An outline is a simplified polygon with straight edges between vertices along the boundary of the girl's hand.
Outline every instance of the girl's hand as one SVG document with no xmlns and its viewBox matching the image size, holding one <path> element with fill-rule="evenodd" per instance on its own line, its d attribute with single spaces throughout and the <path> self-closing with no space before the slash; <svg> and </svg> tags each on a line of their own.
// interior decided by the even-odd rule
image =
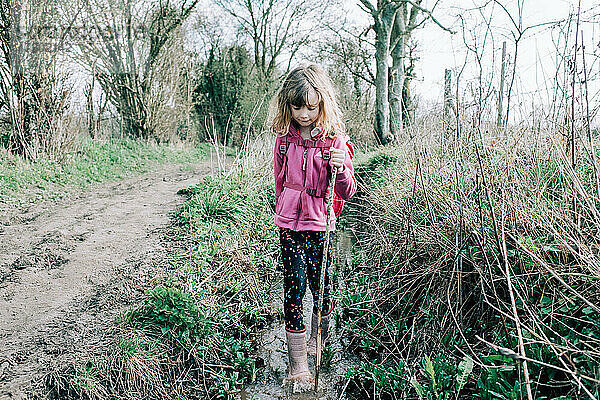
<svg viewBox="0 0 600 400">
<path fill-rule="evenodd" d="M 340 149 L 334 148 L 333 147 L 329 149 L 331 154 L 330 165 L 333 167 L 338 169 L 338 172 L 342 172 L 344 168 L 345 155 L 345 151 Z"/>
</svg>

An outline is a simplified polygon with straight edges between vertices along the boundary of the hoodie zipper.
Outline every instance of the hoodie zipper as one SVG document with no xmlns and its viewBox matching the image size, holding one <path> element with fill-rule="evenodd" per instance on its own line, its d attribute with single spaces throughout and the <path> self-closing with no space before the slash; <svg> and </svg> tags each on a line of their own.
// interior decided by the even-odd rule
<svg viewBox="0 0 600 400">
<path fill-rule="evenodd" d="M 303 155 L 302 170 L 305 171 L 306 171 L 307 155 L 307 153 L 308 149 L 305 149 Z"/>
<path fill-rule="evenodd" d="M 307 153 L 308 149 L 306 147 L 303 154 L 302 165 L 302 171 L 304 172 L 303 181 L 304 185 L 306 185 L 306 171 L 307 157 Z M 295 229 L 296 231 L 297 229 L 300 218 L 302 210 L 302 196 L 301 194 L 298 209 L 298 216 L 296 220 Z"/>
</svg>

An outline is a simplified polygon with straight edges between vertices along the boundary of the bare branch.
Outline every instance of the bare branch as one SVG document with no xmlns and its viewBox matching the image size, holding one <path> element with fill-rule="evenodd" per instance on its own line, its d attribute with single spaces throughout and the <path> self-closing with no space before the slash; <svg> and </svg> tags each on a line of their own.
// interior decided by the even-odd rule
<svg viewBox="0 0 600 400">
<path fill-rule="evenodd" d="M 410 0 L 401 0 L 410 4 L 417 9 L 425 14 L 427 14 L 432 21 L 442 29 L 452 34 L 457 33 L 452 30 L 448 28 L 438 21 L 433 15 L 432 11 L 429 10 L 422 7 L 416 3 Z"/>
<path fill-rule="evenodd" d="M 378 13 L 377 9 L 375 7 L 370 1 L 371 0 L 359 0 L 359 3 L 358 3 L 361 8 L 375 17 Z"/>
</svg>

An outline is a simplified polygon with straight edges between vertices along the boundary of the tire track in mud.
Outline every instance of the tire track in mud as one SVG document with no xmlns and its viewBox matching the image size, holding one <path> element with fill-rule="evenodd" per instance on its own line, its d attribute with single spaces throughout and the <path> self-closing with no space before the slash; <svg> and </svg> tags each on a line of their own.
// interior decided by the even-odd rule
<svg viewBox="0 0 600 400">
<path fill-rule="evenodd" d="M 178 165 L 164 167 L 160 170 L 116 183 L 103 184 L 75 198 L 65 199 L 53 204 L 42 205 L 24 214 L 15 214 L 0 226 L 0 399 L 23 399 L 42 386 L 43 376 L 54 367 L 70 362 L 74 355 L 99 343 L 106 334 L 117 315 L 140 294 L 139 290 L 151 281 L 164 253 L 161 230 L 169 224 L 169 215 L 183 199 L 176 194 L 179 189 L 193 185 L 212 170 L 209 163 L 197 164 L 195 171 L 182 171 Z"/>
</svg>

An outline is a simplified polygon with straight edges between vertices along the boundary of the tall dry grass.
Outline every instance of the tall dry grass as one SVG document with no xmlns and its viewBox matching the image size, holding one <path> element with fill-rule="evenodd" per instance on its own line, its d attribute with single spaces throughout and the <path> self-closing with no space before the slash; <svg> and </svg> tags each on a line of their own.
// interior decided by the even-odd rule
<svg viewBox="0 0 600 400">
<path fill-rule="evenodd" d="M 467 390 L 480 395 L 490 381 L 490 369 L 499 368 L 502 363 L 489 361 L 489 354 L 502 355 L 517 361 L 511 377 L 519 382 L 523 395 L 556 397 L 562 395 L 598 398 L 600 354 L 600 234 L 599 195 L 589 149 L 580 141 L 577 145 L 577 161 L 574 167 L 567 156 L 564 137 L 556 132 L 513 128 L 508 133 L 489 128 L 486 134 L 471 134 L 463 140 L 440 136 L 438 123 L 420 129 L 410 140 L 375 153 L 357 168 L 360 185 L 358 196 L 350 206 L 349 226 L 363 255 L 349 272 L 342 316 L 349 349 L 383 363 L 395 360 L 416 370 L 423 356 L 442 353 L 451 358 L 469 355 L 480 368 Z"/>
</svg>

